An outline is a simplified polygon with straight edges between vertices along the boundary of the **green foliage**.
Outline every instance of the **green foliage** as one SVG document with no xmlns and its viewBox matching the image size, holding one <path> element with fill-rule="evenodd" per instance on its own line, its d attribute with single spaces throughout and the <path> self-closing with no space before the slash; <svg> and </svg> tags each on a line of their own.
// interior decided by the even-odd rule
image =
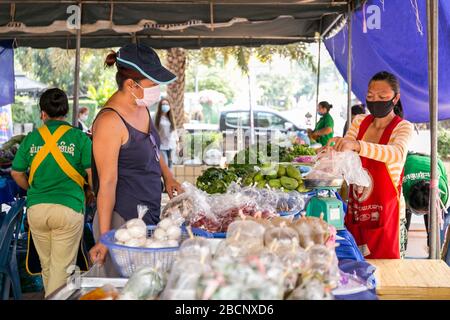
<svg viewBox="0 0 450 320">
<path fill-rule="evenodd" d="M 39 126 L 41 124 L 38 100 L 31 98 L 27 96 L 15 96 L 15 102 L 11 106 L 13 123 L 21 123 L 19 124 L 28 123 L 33 123 L 35 127 Z"/>
<path fill-rule="evenodd" d="M 185 145 L 187 146 L 186 151 L 185 157 L 192 159 L 196 157 L 203 159 L 205 152 L 208 151 L 208 146 L 220 146 L 223 140 L 223 135 L 219 132 L 203 132 L 200 134 L 190 134 L 190 133 L 186 135 Z"/>
<path fill-rule="evenodd" d="M 89 85 L 88 88 L 87 94 L 90 99 L 95 100 L 98 107 L 104 106 L 108 99 L 113 95 L 116 90 L 116 86 L 111 82 L 113 81 L 105 81 L 103 84 L 96 87 L 93 85 Z"/>
<path fill-rule="evenodd" d="M 56 48 L 41 49 L 21 48 L 15 49 L 15 54 L 16 68 L 23 71 L 29 76 L 51 87 L 57 87 L 65 91 L 68 96 L 73 96 L 75 56 L 75 51 Z M 116 70 L 114 68 L 104 69 L 104 60 L 109 51 L 106 49 L 82 49 L 80 60 L 80 93 L 86 93 L 91 85 L 98 91 L 107 90 L 110 92 L 116 87 L 114 80 Z"/>
<path fill-rule="evenodd" d="M 258 85 L 262 91 L 262 94 L 259 98 L 258 104 L 268 106 L 275 107 L 279 106 L 285 108 L 290 108 L 290 103 L 289 99 L 294 93 L 294 88 L 295 84 L 290 77 L 285 75 L 275 74 L 265 73 L 267 74 L 259 74 L 257 78 Z"/>
<path fill-rule="evenodd" d="M 448 130 L 440 130 L 438 136 L 438 152 L 441 158 L 443 159 L 447 159 L 449 154 L 450 154 L 450 131 Z"/>
</svg>

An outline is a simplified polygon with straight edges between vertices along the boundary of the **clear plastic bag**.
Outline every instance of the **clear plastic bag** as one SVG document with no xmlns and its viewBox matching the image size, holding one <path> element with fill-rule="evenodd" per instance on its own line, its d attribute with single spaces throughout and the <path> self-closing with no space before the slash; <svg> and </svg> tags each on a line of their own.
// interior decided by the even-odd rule
<svg viewBox="0 0 450 320">
<path fill-rule="evenodd" d="M 161 296 L 161 300 L 193 300 L 197 299 L 197 293 L 200 277 L 205 273 L 211 273 L 211 266 L 207 263 L 203 263 L 195 258 L 185 258 L 175 261 L 170 273 L 167 284 Z"/>
<path fill-rule="evenodd" d="M 200 190 L 188 182 L 184 182 L 182 186 L 185 192 L 180 195 L 175 197 L 168 202 L 161 214 L 161 219 L 174 215 L 181 215 L 189 225 L 202 225 L 209 226 L 211 230 L 220 229 L 220 224 L 211 207 L 211 198 L 207 193 Z"/>
<path fill-rule="evenodd" d="M 301 247 L 305 248 L 305 249 L 315 244 L 324 245 L 329 240 L 330 236 L 330 231 L 329 224 L 323 220 L 315 217 L 302 217 L 296 221 L 293 226 L 299 235 Z"/>
<path fill-rule="evenodd" d="M 143 219 L 143 217 L 148 211 L 148 207 L 143 205 L 138 205 L 137 208 L 138 214 L 138 218 L 132 219 L 128 221 L 115 232 L 115 237 L 116 243 L 127 246 L 132 247 L 144 247 L 146 243 L 147 239 L 147 228 L 146 224 Z"/>
<path fill-rule="evenodd" d="M 207 239 L 201 238 L 192 238 L 184 241 L 180 248 L 180 252 L 179 253 L 180 259 L 189 258 L 195 259 L 199 261 L 207 263 L 211 261 L 212 257 L 212 253 L 211 246 Z"/>
<path fill-rule="evenodd" d="M 318 159 L 312 171 L 307 176 L 308 179 L 327 179 L 344 178 L 348 185 L 352 184 L 364 187 L 369 187 L 371 183 L 370 177 L 367 171 L 363 167 L 359 155 L 351 151 L 337 152 L 333 150 L 329 150 L 318 155 Z"/>
<path fill-rule="evenodd" d="M 119 300 L 151 300 L 156 299 L 159 294 L 163 291 L 166 281 L 164 274 L 159 271 L 155 268 L 146 266 L 143 266 L 136 270 L 130 278 L 123 289 L 119 297 Z"/>
<path fill-rule="evenodd" d="M 216 255 L 218 256 L 223 255 L 229 255 L 236 257 L 245 256 L 258 253 L 264 248 L 264 234 L 266 229 L 261 225 L 253 221 L 242 220 L 231 223 L 228 229 L 226 240 L 219 245 Z"/>
<path fill-rule="evenodd" d="M 298 234 L 295 229 L 288 227 L 277 227 L 266 230 L 264 234 L 264 245 L 272 251 L 277 252 L 291 250 L 296 251 L 294 250 L 299 249 L 299 238 Z"/>
</svg>

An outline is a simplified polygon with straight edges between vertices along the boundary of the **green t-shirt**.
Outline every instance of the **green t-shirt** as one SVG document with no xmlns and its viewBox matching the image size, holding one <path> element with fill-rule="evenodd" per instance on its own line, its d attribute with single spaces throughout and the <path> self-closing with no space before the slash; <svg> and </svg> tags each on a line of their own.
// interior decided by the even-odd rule
<svg viewBox="0 0 450 320">
<path fill-rule="evenodd" d="M 409 153 L 407 157 L 404 169 L 404 178 L 402 186 L 403 188 L 403 192 L 406 202 L 408 202 L 410 191 L 412 186 L 419 181 L 424 180 L 429 181 L 431 173 L 430 172 L 430 164 L 431 160 L 429 156 Z M 448 184 L 448 179 L 446 170 L 444 165 L 442 161 L 438 160 L 439 186 L 440 194 L 442 202 L 446 205 L 448 200 L 449 195 Z"/>
<path fill-rule="evenodd" d="M 31 185 L 27 193 L 27 207 L 39 204 L 58 204 L 66 206 L 80 213 L 84 212 L 85 195 L 80 186 L 66 175 L 59 166 L 51 154 L 48 154 L 36 171 Z M 68 161 L 85 179 L 87 175 L 85 170 L 91 168 L 91 141 L 86 134 L 76 128 L 72 128 L 63 135 L 58 141 L 58 145 L 63 154 Z M 27 172 L 35 156 L 44 142 L 38 130 L 34 130 L 23 140 L 13 162 L 12 169 L 19 172 Z M 49 120 L 45 123 L 52 135 L 58 127 L 62 125 L 71 125 L 64 121 Z"/>
<path fill-rule="evenodd" d="M 332 129 L 332 132 L 326 135 L 322 136 L 317 139 L 317 142 L 324 146 L 328 143 L 329 140 L 333 137 L 334 133 L 334 121 L 332 117 L 328 112 L 327 114 L 323 115 L 317 123 L 314 131 L 316 131 L 329 127 Z"/>
</svg>

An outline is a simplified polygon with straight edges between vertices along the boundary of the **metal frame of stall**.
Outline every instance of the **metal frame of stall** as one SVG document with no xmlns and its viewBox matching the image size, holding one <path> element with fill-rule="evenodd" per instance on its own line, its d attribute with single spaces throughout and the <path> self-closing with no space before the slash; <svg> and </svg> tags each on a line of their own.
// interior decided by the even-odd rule
<svg viewBox="0 0 450 320">
<path fill-rule="evenodd" d="M 437 235 L 439 231 L 437 198 L 438 194 L 437 149 L 438 98 L 438 6 L 439 0 L 427 0 L 428 48 L 430 113 L 431 141 L 431 173 L 430 214 L 429 216 L 431 228 L 430 259 L 439 259 L 440 253 L 440 240 Z M 351 122 L 352 69 L 352 16 L 354 9 L 354 0 L 345 1 L 348 7 L 347 17 L 348 33 L 347 82 L 348 86 L 347 99 L 347 120 Z M 73 106 L 73 124 L 77 124 L 77 117 L 79 106 L 80 59 L 81 39 L 81 20 L 80 25 L 77 29 L 76 36 L 76 55 L 75 62 Z M 320 69 L 320 61 L 321 43 L 324 37 L 337 22 L 339 18 L 324 32 L 317 37 L 319 55 L 318 60 L 316 98 L 317 104 L 319 99 Z M 97 1 L 85 1 L 81 0 L 76 2 L 80 8 L 80 15 L 82 8 L 83 2 L 93 3 Z M 251 132 L 254 133 L 254 124 L 253 117 L 251 117 Z M 146 1 L 132 1 L 132 3 L 143 3 Z M 212 1 L 198 1 L 201 2 L 208 2 L 212 5 Z M 252 104 L 250 104 L 250 112 L 252 112 Z M 5 1 L 11 3 L 16 1 Z M 260 3 L 267 3 L 266 0 Z M 280 3 L 276 1 L 272 3 Z"/>
<path fill-rule="evenodd" d="M 439 0 L 429 0 L 426 2 L 427 12 L 427 25 L 428 61 L 429 93 L 429 98 L 431 139 L 431 180 L 430 187 L 429 222 L 431 237 L 429 255 L 429 259 L 440 259 L 441 254 L 440 250 L 441 246 L 439 234 L 439 207 L 438 203 L 439 191 L 438 160 L 438 148 L 437 144 L 438 132 L 438 56 Z M 348 27 L 347 42 L 348 49 L 347 64 L 347 120 L 349 124 L 351 123 L 352 75 L 352 31 L 353 27 L 352 18 L 353 9 L 351 0 L 348 4 L 347 23 Z M 322 36 L 320 36 L 318 42 L 317 84 L 316 93 L 316 106 L 319 102 L 320 86 L 320 76 L 321 58 L 320 60 Z M 317 112 L 315 118 L 315 123 L 317 123 Z"/>
</svg>

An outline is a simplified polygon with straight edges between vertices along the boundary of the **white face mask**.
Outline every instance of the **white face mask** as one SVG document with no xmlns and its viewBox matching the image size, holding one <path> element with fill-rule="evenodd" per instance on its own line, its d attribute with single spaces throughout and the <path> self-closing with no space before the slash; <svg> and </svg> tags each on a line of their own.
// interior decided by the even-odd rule
<svg viewBox="0 0 450 320">
<path fill-rule="evenodd" d="M 132 92 L 132 94 L 136 99 L 136 105 L 144 107 L 148 107 L 152 105 L 157 102 L 160 98 L 160 89 L 159 85 L 148 88 L 144 88 L 141 86 L 136 82 L 137 85 L 143 89 L 144 93 L 144 95 L 142 99 L 137 98 Z"/>
<path fill-rule="evenodd" d="M 165 113 L 169 112 L 170 108 L 171 107 L 167 104 L 162 104 L 161 109 L 162 112 Z"/>
<path fill-rule="evenodd" d="M 80 115 L 80 120 L 82 121 L 86 121 L 88 119 L 88 115 L 87 114 L 84 114 Z"/>
</svg>

